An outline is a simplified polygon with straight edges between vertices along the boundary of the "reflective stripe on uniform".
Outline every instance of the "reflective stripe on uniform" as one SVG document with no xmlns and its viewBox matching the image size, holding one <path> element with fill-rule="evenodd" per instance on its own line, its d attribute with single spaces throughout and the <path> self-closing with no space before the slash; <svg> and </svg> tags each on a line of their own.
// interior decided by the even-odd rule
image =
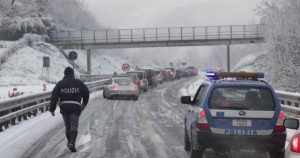
<svg viewBox="0 0 300 158">
<path fill-rule="evenodd" d="M 62 101 L 61 104 L 75 104 L 81 106 L 81 103 L 76 101 Z"/>
</svg>

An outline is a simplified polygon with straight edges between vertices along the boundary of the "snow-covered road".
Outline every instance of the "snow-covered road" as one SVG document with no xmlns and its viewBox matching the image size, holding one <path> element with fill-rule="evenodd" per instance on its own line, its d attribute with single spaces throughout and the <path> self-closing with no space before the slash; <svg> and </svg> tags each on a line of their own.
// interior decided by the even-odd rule
<svg viewBox="0 0 300 158">
<path fill-rule="evenodd" d="M 126 100 L 107 100 L 102 98 L 102 92 L 95 93 L 88 106 L 80 118 L 79 134 L 77 140 L 77 153 L 72 153 L 67 149 L 63 123 L 59 112 L 55 117 L 51 117 L 49 113 L 43 114 L 4 131 L 0 135 L 0 149 L 1 157 L 10 158 L 24 157 L 37 158 L 71 157 L 74 158 L 139 158 L 189 158 L 189 153 L 185 152 L 183 146 L 183 137 L 184 133 L 183 126 L 183 121 L 184 115 L 188 106 L 180 104 L 180 96 L 183 94 L 189 94 L 195 90 L 195 86 L 201 82 L 196 78 L 192 78 L 161 84 L 157 88 L 152 89 L 145 93 L 142 93 L 138 101 Z M 255 153 L 251 151 L 245 151 L 237 153 L 229 154 L 229 158 L 242 157 L 246 158 L 257 157 L 265 158 L 269 155 L 265 153 Z M 206 150 L 204 158 L 216 158 L 223 157 L 210 150 Z"/>
</svg>

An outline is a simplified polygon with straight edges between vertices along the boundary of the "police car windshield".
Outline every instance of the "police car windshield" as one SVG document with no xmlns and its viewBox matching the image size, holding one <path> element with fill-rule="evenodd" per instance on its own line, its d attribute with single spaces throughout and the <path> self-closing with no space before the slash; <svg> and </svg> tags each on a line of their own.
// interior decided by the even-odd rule
<svg viewBox="0 0 300 158">
<path fill-rule="evenodd" d="M 114 83 L 115 83 L 119 85 L 132 85 L 133 83 L 131 79 L 129 78 L 115 78 L 117 79 L 113 79 Z"/>
<path fill-rule="evenodd" d="M 223 87 L 221 88 L 215 88 L 211 94 L 209 101 L 209 107 L 212 109 L 231 109 L 242 110 L 240 109 L 247 110 L 254 110 L 265 111 L 274 110 L 275 108 L 275 104 L 274 99 L 270 90 L 266 88 L 233 87 Z"/>
</svg>

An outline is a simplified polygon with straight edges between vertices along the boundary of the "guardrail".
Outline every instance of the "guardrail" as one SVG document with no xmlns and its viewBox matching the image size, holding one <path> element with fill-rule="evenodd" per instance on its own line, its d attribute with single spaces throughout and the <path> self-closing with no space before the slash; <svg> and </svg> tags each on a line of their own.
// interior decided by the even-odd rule
<svg viewBox="0 0 300 158">
<path fill-rule="evenodd" d="M 288 92 L 280 91 L 276 91 L 277 94 L 280 99 L 281 105 L 283 111 L 288 113 L 292 115 L 300 117 L 300 94 Z"/>
<path fill-rule="evenodd" d="M 84 81 L 85 82 L 91 82 L 95 81 L 100 80 L 108 79 L 112 77 L 112 75 L 95 75 L 84 74 L 80 75 L 80 80 Z"/>
<path fill-rule="evenodd" d="M 153 28 L 146 28 L 124 29 L 118 29 L 96 30 L 72 31 L 52 31 L 50 34 L 51 42 L 55 44 L 81 44 L 92 43 L 96 44 L 115 43 L 142 42 L 173 41 L 196 40 L 211 40 L 234 39 L 243 39 L 264 38 L 263 25 L 229 25 L 225 26 L 208 26 L 186 27 L 175 27 Z"/>
<path fill-rule="evenodd" d="M 0 103 L 0 132 L 6 129 L 10 126 L 14 125 L 33 116 L 37 116 L 40 113 L 44 113 L 44 112 L 49 110 L 51 92 L 42 92 L 44 93 L 35 94 L 27 96 L 20 96 L 20 97 L 5 101 Z M 109 83 L 109 80 L 106 79 L 104 80 L 92 82 L 86 82 L 86 84 L 90 91 L 91 92 L 97 91 L 103 89 L 104 85 Z"/>
</svg>

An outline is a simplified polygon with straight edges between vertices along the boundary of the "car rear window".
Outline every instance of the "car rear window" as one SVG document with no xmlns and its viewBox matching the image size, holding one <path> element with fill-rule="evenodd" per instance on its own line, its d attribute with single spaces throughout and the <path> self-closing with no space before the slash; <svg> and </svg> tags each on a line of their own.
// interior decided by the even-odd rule
<svg viewBox="0 0 300 158">
<path fill-rule="evenodd" d="M 129 74 L 136 74 L 140 80 L 142 80 L 144 75 L 143 76 L 143 72 L 126 72 Z"/>
<path fill-rule="evenodd" d="M 209 107 L 212 109 L 226 109 L 247 110 L 256 110 L 265 111 L 274 110 L 275 108 L 275 104 L 273 96 L 270 90 L 266 88 L 259 88 L 239 87 L 224 87 L 220 88 L 214 88 L 211 94 L 209 101 Z"/>
<path fill-rule="evenodd" d="M 129 78 L 117 78 L 112 80 L 114 80 L 114 84 L 115 83 L 119 85 L 129 85 L 133 84 L 132 80 Z"/>
</svg>

